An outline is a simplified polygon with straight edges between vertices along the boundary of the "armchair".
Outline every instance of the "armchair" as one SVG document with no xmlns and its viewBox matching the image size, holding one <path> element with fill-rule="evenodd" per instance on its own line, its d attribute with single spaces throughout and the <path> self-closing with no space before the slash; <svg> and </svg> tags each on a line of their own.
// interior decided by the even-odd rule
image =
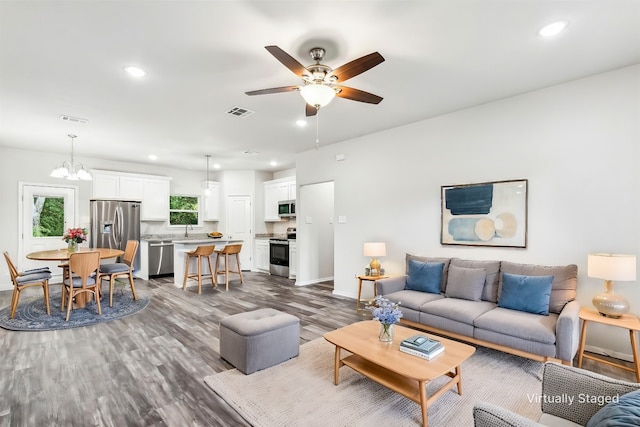
<svg viewBox="0 0 640 427">
<path fill-rule="evenodd" d="M 614 379 L 582 369 L 554 363 L 546 363 L 543 370 L 542 389 L 542 395 L 550 398 L 541 400 L 542 417 L 536 422 L 532 421 L 499 406 L 484 402 L 476 403 L 473 410 L 474 422 L 475 427 L 497 427 L 586 426 L 588 422 L 598 411 L 615 397 L 620 397 L 625 394 L 640 389 L 640 383 L 633 383 Z"/>
</svg>

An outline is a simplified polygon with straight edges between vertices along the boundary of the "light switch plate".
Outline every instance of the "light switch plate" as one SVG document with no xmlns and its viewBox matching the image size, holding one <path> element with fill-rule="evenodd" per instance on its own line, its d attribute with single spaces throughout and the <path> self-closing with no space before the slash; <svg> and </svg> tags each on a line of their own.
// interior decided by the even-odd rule
<svg viewBox="0 0 640 427">
<path fill-rule="evenodd" d="M 313 222 L 312 217 L 306 217 L 305 221 L 307 225 L 308 224 L 312 224 Z"/>
<path fill-rule="evenodd" d="M 338 223 L 346 223 L 347 221 L 347 217 L 345 216 L 339 216 L 338 219 Z"/>
</svg>

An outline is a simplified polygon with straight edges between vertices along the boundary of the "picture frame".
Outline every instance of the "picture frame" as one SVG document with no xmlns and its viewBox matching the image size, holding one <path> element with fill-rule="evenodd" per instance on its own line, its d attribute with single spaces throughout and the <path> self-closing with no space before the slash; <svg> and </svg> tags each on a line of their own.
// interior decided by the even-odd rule
<svg viewBox="0 0 640 427">
<path fill-rule="evenodd" d="M 527 248 L 528 208 L 528 179 L 519 179 L 518 180 L 496 181 L 470 184 L 441 186 L 441 245 L 481 246 Z"/>
</svg>

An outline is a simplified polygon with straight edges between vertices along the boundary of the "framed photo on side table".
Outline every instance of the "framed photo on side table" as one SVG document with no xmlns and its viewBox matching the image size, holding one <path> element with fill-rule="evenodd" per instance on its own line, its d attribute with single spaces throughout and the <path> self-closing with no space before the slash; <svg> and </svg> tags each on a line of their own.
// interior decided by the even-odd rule
<svg viewBox="0 0 640 427">
<path fill-rule="evenodd" d="M 499 181 L 460 185 L 441 186 L 441 244 L 449 245 L 511 247 L 526 248 L 527 244 L 527 204 L 528 182 L 527 178 L 518 180 Z"/>
</svg>

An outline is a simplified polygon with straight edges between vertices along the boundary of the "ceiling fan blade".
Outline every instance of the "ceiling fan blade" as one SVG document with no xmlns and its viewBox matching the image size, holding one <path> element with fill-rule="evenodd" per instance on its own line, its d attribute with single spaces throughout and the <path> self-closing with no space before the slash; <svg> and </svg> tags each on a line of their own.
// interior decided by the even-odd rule
<svg viewBox="0 0 640 427">
<path fill-rule="evenodd" d="M 287 86 L 283 87 L 271 88 L 267 89 L 257 90 L 246 92 L 245 93 L 245 94 L 250 95 L 256 95 L 271 94 L 276 93 L 287 92 L 299 90 L 299 86 Z"/>
<path fill-rule="evenodd" d="M 385 60 L 379 52 L 374 52 L 343 65 L 333 71 L 332 74 L 338 78 L 338 82 L 343 82 L 372 68 L 383 62 Z"/>
<path fill-rule="evenodd" d="M 265 49 L 269 51 L 272 55 L 295 74 L 302 78 L 303 74 L 308 73 L 307 69 L 295 59 L 279 47 L 274 45 L 275 46 L 265 46 Z"/>
<path fill-rule="evenodd" d="M 383 99 L 382 97 L 360 90 L 352 88 L 341 86 L 336 86 L 341 90 L 335 96 L 356 101 L 374 104 L 379 104 Z"/>
<path fill-rule="evenodd" d="M 317 114 L 318 110 L 315 106 L 312 106 L 306 103 L 305 104 L 305 113 L 307 117 L 313 116 Z"/>
</svg>

